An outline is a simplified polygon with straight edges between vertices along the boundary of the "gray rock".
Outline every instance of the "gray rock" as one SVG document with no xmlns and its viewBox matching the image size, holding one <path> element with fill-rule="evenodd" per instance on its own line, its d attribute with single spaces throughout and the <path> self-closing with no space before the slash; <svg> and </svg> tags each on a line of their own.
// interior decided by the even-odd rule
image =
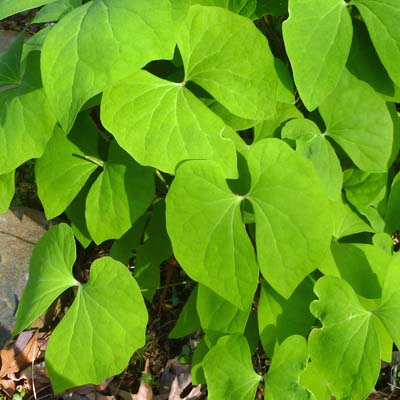
<svg viewBox="0 0 400 400">
<path fill-rule="evenodd" d="M 3 345 L 4 341 L 10 338 L 11 332 L 15 321 L 14 316 L 19 300 L 28 278 L 29 262 L 34 244 L 39 240 L 46 230 L 46 222 L 43 216 L 40 212 L 26 208 L 20 207 L 6 212 L 5 214 L 0 215 L 0 347 Z"/>
</svg>

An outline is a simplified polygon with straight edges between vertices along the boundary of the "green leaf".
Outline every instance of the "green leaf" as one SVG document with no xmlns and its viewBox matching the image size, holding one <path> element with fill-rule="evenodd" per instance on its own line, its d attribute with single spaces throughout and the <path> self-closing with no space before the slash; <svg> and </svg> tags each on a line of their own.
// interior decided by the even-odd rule
<svg viewBox="0 0 400 400">
<path fill-rule="evenodd" d="M 114 140 L 110 146 L 108 158 L 104 165 L 104 169 L 91 187 L 86 200 L 86 216 L 87 226 L 91 236 L 97 245 L 108 239 L 117 239 L 121 237 L 147 209 L 150 205 L 154 196 L 154 179 L 152 170 L 141 166 L 119 147 Z"/>
<path fill-rule="evenodd" d="M 288 0 L 276 0 L 272 1 L 258 0 L 257 2 L 257 6 L 255 14 L 256 19 L 260 18 L 265 15 L 269 15 L 278 16 L 287 14 L 288 10 Z"/>
<path fill-rule="evenodd" d="M 390 99 L 397 97 L 396 94 L 395 87 L 385 68 L 380 61 L 371 41 L 365 23 L 354 18 L 353 23 L 353 39 L 351 49 L 347 63 L 347 67 L 351 73 L 359 79 L 364 81 L 374 88 L 374 90 L 386 96 Z"/>
<path fill-rule="evenodd" d="M 168 338 L 173 339 L 177 339 L 191 334 L 202 327 L 199 318 L 197 310 L 197 301 L 198 285 L 192 291 L 188 299 L 184 305 L 180 313 L 177 321 L 172 331 L 169 333 Z"/>
<path fill-rule="evenodd" d="M 382 62 L 393 81 L 400 86 L 400 73 L 398 67 L 400 60 L 400 29 L 398 23 L 400 16 L 400 3 L 396 0 L 384 0 L 378 2 L 374 0 L 354 0 L 353 4 L 357 7 L 367 27 L 373 43 L 378 54 Z"/>
<path fill-rule="evenodd" d="M 13 336 L 31 325 L 50 305 L 55 299 L 67 289 L 73 286 L 79 286 L 79 282 L 75 280 L 72 274 L 72 267 L 76 257 L 75 243 L 73 234 L 70 228 L 66 224 L 62 223 L 53 227 L 41 238 L 34 248 L 30 262 L 29 278 L 17 310 L 16 317 L 16 323 L 13 332 Z"/>
<path fill-rule="evenodd" d="M 20 66 L 21 60 L 22 50 L 24 42 L 25 31 L 22 31 L 15 39 L 7 49 L 0 54 L 0 86 L 14 84 L 19 84 L 21 79 L 21 70 Z"/>
<path fill-rule="evenodd" d="M 44 5 L 52 2 L 56 0 L 0 0 L 0 20 L 12 15 Z"/>
<path fill-rule="evenodd" d="M 181 53 L 185 71 L 185 81 L 193 81 L 203 88 L 232 113 L 240 117 L 248 119 L 261 120 L 274 116 L 278 89 L 280 82 L 274 66 L 274 58 L 264 37 L 249 19 L 229 12 L 219 7 L 212 7 L 192 6 L 186 19 L 178 39 L 178 47 Z"/>
<path fill-rule="evenodd" d="M 373 229 L 356 213 L 352 210 L 348 203 L 344 201 L 343 196 L 341 196 L 340 200 L 336 202 L 331 202 L 331 205 L 333 213 L 334 228 L 333 232 L 333 236 L 338 239 L 355 234 L 363 232 L 373 232 Z"/>
<path fill-rule="evenodd" d="M 291 295 L 300 282 L 319 265 L 328 250 L 331 238 L 332 224 L 329 203 L 311 164 L 295 152 L 285 142 L 275 139 L 267 139 L 254 145 L 248 155 L 248 162 L 252 183 L 250 191 L 246 197 L 252 204 L 256 219 L 256 233 L 257 253 L 261 271 L 266 280 L 278 293 L 287 298 Z"/>
<path fill-rule="evenodd" d="M 251 360 L 251 355 L 247 341 L 243 336 L 237 335 L 232 336 L 225 336 L 219 339 L 218 344 L 209 350 L 202 363 L 206 378 L 208 390 L 208 396 L 209 400 L 239 400 L 254 400 L 256 391 L 261 377 L 254 372 Z"/>
<path fill-rule="evenodd" d="M 395 231 L 400 230 L 400 173 L 398 173 L 393 180 L 391 186 L 389 194 L 388 199 L 385 218 L 385 231 L 390 233 Z"/>
<path fill-rule="evenodd" d="M 385 253 L 380 249 L 374 246 L 366 244 L 344 243 L 332 243 L 331 250 L 335 261 L 342 278 L 346 280 L 352 287 L 357 294 L 369 299 L 376 299 L 381 297 L 381 284 L 386 273 L 387 267 L 390 262 L 390 255 Z"/>
<path fill-rule="evenodd" d="M 139 287 L 125 266 L 109 257 L 104 257 L 94 261 L 91 267 L 89 281 L 85 284 L 81 284 L 73 303 L 60 323 L 53 332 L 49 341 L 46 352 L 46 365 L 55 392 L 61 392 L 69 388 L 89 383 L 98 384 L 110 376 L 118 374 L 127 366 L 131 355 L 145 344 L 145 336 L 148 317 L 146 308 Z"/>
<path fill-rule="evenodd" d="M 227 185 L 222 169 L 217 163 L 210 161 L 189 161 L 182 164 L 177 170 L 176 176 L 166 197 L 167 215 L 167 230 L 171 240 L 175 256 L 187 274 L 193 279 L 208 287 L 222 297 L 244 310 L 251 304 L 258 280 L 258 269 L 252 244 L 246 233 L 244 224 L 241 217 L 240 206 L 243 197 L 232 193 Z"/>
<path fill-rule="evenodd" d="M 352 25 L 346 2 L 342 0 L 289 0 L 289 18 L 283 23 L 283 31 L 285 46 L 293 69 L 296 86 L 304 103 L 308 110 L 313 110 L 320 105 L 325 98 L 331 93 L 337 84 L 343 71 L 350 50 L 352 34 Z"/>
<path fill-rule="evenodd" d="M 15 189 L 15 170 L 5 174 L 0 175 L 0 214 L 6 212 L 9 207 L 14 195 Z"/>
<path fill-rule="evenodd" d="M 96 151 L 97 131 L 87 118 L 82 117 L 78 119 L 74 129 L 92 145 L 92 152 L 87 154 L 69 139 L 60 128 L 56 128 L 52 137 L 48 143 L 45 151 L 42 157 L 36 162 L 35 169 L 35 173 L 38 189 L 38 194 L 44 208 L 47 219 L 51 219 L 61 214 L 68 206 L 81 190 L 90 176 L 99 166 L 86 158 L 88 156 L 98 156 Z"/>
<path fill-rule="evenodd" d="M 314 395 L 317 400 L 331 400 L 331 396 L 329 388 L 327 386 L 326 382 L 323 382 L 321 375 L 319 371 L 315 366 L 313 362 L 309 362 L 304 370 L 300 376 L 300 384 L 310 390 Z"/>
<path fill-rule="evenodd" d="M 315 299 L 312 281 L 307 277 L 296 289 L 289 299 L 285 299 L 277 293 L 265 282 L 262 283 L 258 308 L 258 322 L 261 342 L 264 349 L 268 356 L 272 357 L 276 347 L 291 335 L 301 335 L 306 337 L 315 321 L 314 316 L 310 313 L 309 308 L 311 301 Z"/>
<path fill-rule="evenodd" d="M 302 118 L 303 116 L 301 112 L 292 104 L 277 103 L 277 112 L 276 116 L 272 119 L 265 120 L 259 123 L 255 126 L 254 133 L 254 142 L 256 142 L 266 138 L 278 137 L 280 133 L 280 128 L 289 120 L 293 118 Z"/>
<path fill-rule="evenodd" d="M 338 143 L 360 169 L 372 172 L 382 172 L 386 171 L 392 148 L 393 138 L 393 123 L 384 99 L 378 94 L 366 83 L 357 79 L 349 71 L 345 70 L 336 88 L 326 100 L 321 104 L 319 111 L 327 127 L 326 134 Z"/>
<path fill-rule="evenodd" d="M 221 336 L 233 334 L 244 334 L 251 309 L 250 305 L 244 312 L 238 308 L 225 300 L 203 285 L 199 285 L 197 297 L 197 310 L 201 325 L 201 326 L 205 333 L 205 338 L 206 344 L 210 347 L 216 344 L 216 343 Z"/>
<path fill-rule="evenodd" d="M 165 204 L 164 200 L 159 200 L 153 204 L 150 218 L 146 227 L 144 234 L 144 243 L 137 247 L 135 263 L 135 277 L 140 287 L 144 290 L 143 294 L 145 298 L 151 301 L 156 291 L 160 285 L 160 265 L 173 255 L 171 244 L 166 230 L 165 209 Z"/>
<path fill-rule="evenodd" d="M 128 0 L 119 0 L 111 2 L 99 0 L 86 3 L 67 14 L 48 34 L 42 52 L 41 64 L 44 87 L 57 117 L 65 131 L 69 131 L 77 114 L 84 103 L 107 87 L 114 84 L 155 59 L 172 59 L 180 22 L 186 13 L 186 5 L 180 1 L 154 0 L 135 2 Z"/>
<path fill-rule="evenodd" d="M 322 375 L 335 396 L 340 399 L 348 398 L 361 399 L 366 398 L 374 387 L 380 371 L 380 355 L 378 337 L 372 319 L 372 313 L 366 310 L 360 303 L 354 291 L 346 281 L 335 277 L 322 277 L 316 284 L 314 289 L 320 300 L 311 303 L 311 312 L 322 321 L 323 327 L 312 331 L 309 338 L 309 345 L 310 355 L 315 367 Z"/>
<path fill-rule="evenodd" d="M 138 247 L 141 242 L 143 238 L 146 226 L 148 222 L 149 217 L 147 213 L 139 218 L 135 223 L 121 238 L 114 241 L 110 251 L 110 256 L 116 260 L 126 265 L 134 255 L 134 250 Z"/>
<path fill-rule="evenodd" d="M 282 138 L 287 138 L 296 140 L 296 151 L 304 157 L 312 162 L 317 173 L 324 187 L 329 199 L 334 201 L 340 198 L 343 180 L 343 175 L 340 162 L 331 144 L 320 131 L 318 127 L 313 121 L 306 119 L 293 119 L 286 123 L 282 131 Z"/>
<path fill-rule="evenodd" d="M 255 11 L 257 4 L 257 0 L 190 0 L 191 5 L 198 4 L 208 6 L 215 6 L 225 8 L 233 12 L 249 17 L 251 17 Z"/>
<path fill-rule="evenodd" d="M 292 400 L 316 400 L 311 392 L 299 384 L 299 377 L 305 368 L 309 357 L 308 352 L 306 339 L 302 336 L 294 335 L 289 337 L 280 345 L 273 358 L 265 380 L 265 400 L 279 400 L 283 399 Z"/>
<path fill-rule="evenodd" d="M 223 137 L 225 131 L 230 129 L 187 89 L 181 84 L 163 80 L 145 71 L 139 71 L 117 85 L 105 91 L 102 100 L 101 111 L 102 121 L 105 127 L 113 134 L 120 145 L 124 149 L 142 165 L 149 165 L 171 174 L 175 173 L 176 166 L 182 161 L 188 159 L 212 159 L 218 161 L 224 168 L 225 172 L 233 176 L 236 172 L 236 154 L 234 145 L 230 140 Z"/>
<path fill-rule="evenodd" d="M 54 22 L 58 21 L 65 15 L 82 4 L 82 0 L 57 0 L 42 8 L 35 16 L 31 23 L 43 23 Z"/>
<path fill-rule="evenodd" d="M 384 227 L 384 221 L 378 209 L 379 204 L 384 200 L 387 188 L 387 173 L 369 173 L 355 169 L 350 169 L 345 171 L 344 178 L 344 188 L 347 199 L 360 213 L 366 217 L 375 231 L 383 231 Z"/>
<path fill-rule="evenodd" d="M 29 159 L 40 157 L 44 152 L 46 145 L 52 134 L 56 122 L 48 104 L 45 94 L 41 86 L 39 64 L 39 52 L 33 52 L 29 54 L 25 74 L 21 84 L 17 87 L 0 92 L 0 175 L 11 171 Z"/>
<path fill-rule="evenodd" d="M 192 383 L 195 385 L 202 384 L 206 384 L 206 380 L 204 375 L 204 371 L 202 366 L 202 362 L 209 349 L 208 348 L 204 339 L 204 337 L 197 346 L 193 354 L 191 362 L 191 369 Z"/>
<path fill-rule="evenodd" d="M 377 311 L 377 315 L 383 324 L 397 346 L 400 345 L 400 301 L 400 292 L 398 283 L 400 278 L 400 257 L 396 254 L 392 260 L 391 264 L 389 265 L 383 286 L 381 303 Z"/>
</svg>

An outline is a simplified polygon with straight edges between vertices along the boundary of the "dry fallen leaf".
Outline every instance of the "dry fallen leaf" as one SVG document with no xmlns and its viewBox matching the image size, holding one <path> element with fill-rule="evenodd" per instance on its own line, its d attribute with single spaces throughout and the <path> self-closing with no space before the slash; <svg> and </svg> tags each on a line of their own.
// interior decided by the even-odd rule
<svg viewBox="0 0 400 400">
<path fill-rule="evenodd" d="M 15 382 L 11 380 L 4 380 L 0 379 L 0 388 L 7 396 L 11 398 L 13 395 L 15 391 L 16 385 L 15 387 Z"/>
<path fill-rule="evenodd" d="M 152 386 L 147 383 L 143 381 L 141 381 L 138 393 L 131 396 L 132 400 L 153 400 L 154 396 L 153 395 Z"/>
</svg>

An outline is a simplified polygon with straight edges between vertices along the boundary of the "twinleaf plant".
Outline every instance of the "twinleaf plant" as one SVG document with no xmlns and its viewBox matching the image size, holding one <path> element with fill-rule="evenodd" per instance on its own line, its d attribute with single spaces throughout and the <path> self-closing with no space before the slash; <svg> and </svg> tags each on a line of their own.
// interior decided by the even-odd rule
<svg viewBox="0 0 400 400">
<path fill-rule="evenodd" d="M 144 300 L 151 302 L 160 285 L 161 263 L 174 255 L 194 288 L 169 336 L 176 339 L 201 330 L 203 336 L 192 357 L 192 382 L 207 384 L 209 400 L 253 400 L 258 390 L 266 399 L 363 400 L 374 389 L 382 360 L 390 363 L 394 344 L 400 347 L 400 261 L 391 242 L 400 229 L 400 197 L 399 172 L 400 124 L 396 103 L 400 101 L 400 2 L 396 0 L 291 0 L 287 1 L 227 0 L 0 0 L 0 19 L 40 6 L 30 23 L 40 28 L 34 36 L 23 33 L 0 56 L 0 212 L 6 211 L 13 199 L 15 169 L 33 158 L 40 202 L 48 219 L 61 216 L 70 223 L 54 225 L 37 244 L 32 255 L 29 278 L 17 312 L 14 336 L 28 327 L 68 288 L 75 300 L 52 333 L 46 353 L 46 365 L 55 393 L 86 383 L 98 384 L 125 369 L 133 353 L 144 346 L 148 316 Z M 108 255 L 93 261 L 87 282 L 74 275 L 76 246 L 102 245 L 106 240 L 113 244 Z M 266 365 L 252 364 L 252 354 L 264 352 L 269 360 Z"/>
</svg>

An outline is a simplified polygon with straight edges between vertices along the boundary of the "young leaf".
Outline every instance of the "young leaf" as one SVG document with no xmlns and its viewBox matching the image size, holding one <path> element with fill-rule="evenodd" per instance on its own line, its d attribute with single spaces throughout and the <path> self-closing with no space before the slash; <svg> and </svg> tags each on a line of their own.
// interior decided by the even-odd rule
<svg viewBox="0 0 400 400">
<path fill-rule="evenodd" d="M 292 335 L 301 335 L 306 337 L 315 321 L 315 317 L 310 313 L 309 308 L 311 301 L 315 299 L 312 281 L 307 277 L 296 289 L 289 299 L 285 299 L 277 293 L 264 281 L 261 287 L 258 309 L 258 322 L 261 342 L 264 349 L 268 356 L 272 357 L 276 348 L 287 338 Z"/>
<path fill-rule="evenodd" d="M 22 296 L 16 315 L 16 322 L 13 333 L 15 335 L 31 325 L 34 320 L 40 316 L 60 294 L 70 287 L 79 285 L 72 275 L 72 267 L 76 257 L 75 243 L 72 231 L 67 225 L 62 223 L 53 227 L 41 238 L 34 248 L 30 262 L 29 279 Z"/>
<path fill-rule="evenodd" d="M 224 131 L 230 129 L 183 85 L 161 79 L 145 71 L 139 71 L 117 85 L 105 91 L 103 96 L 101 108 L 101 116 L 104 126 L 113 134 L 120 145 L 133 157 L 143 165 L 149 165 L 171 174 L 175 173 L 176 166 L 182 161 L 188 159 L 212 159 L 219 162 L 227 174 L 234 177 L 236 172 L 236 154 L 233 142 L 223 137 Z"/>
<path fill-rule="evenodd" d="M 269 284 L 281 295 L 288 298 L 303 279 L 320 264 L 329 248 L 332 230 L 332 224 L 329 204 L 318 178 L 311 164 L 295 152 L 285 142 L 275 139 L 266 139 L 253 146 L 248 155 L 248 162 L 252 183 L 250 191 L 246 197 L 250 200 L 255 212 L 257 253 L 261 271 Z"/>
<path fill-rule="evenodd" d="M 258 280 L 258 269 L 253 248 L 245 230 L 240 211 L 240 205 L 243 198 L 231 192 L 226 182 L 222 169 L 217 163 L 210 161 L 189 161 L 182 164 L 177 170 L 176 176 L 166 197 L 167 215 L 167 230 L 170 237 L 175 255 L 185 271 L 190 277 L 208 287 L 219 295 L 243 310 L 248 308 L 252 301 Z"/>
<path fill-rule="evenodd" d="M 251 360 L 251 355 L 247 341 L 243 336 L 237 335 L 221 337 L 216 345 L 209 350 L 202 363 L 208 387 L 208 396 L 209 400 L 239 400 L 254 400 L 255 394 L 261 377 L 254 372 Z"/>
<path fill-rule="evenodd" d="M 9 207 L 14 195 L 15 187 L 15 170 L 5 174 L 0 175 L 0 214 L 6 212 Z"/>
<path fill-rule="evenodd" d="M 265 379 L 265 400 L 279 400 L 283 399 L 292 400 L 315 400 L 313 394 L 299 383 L 299 377 L 305 368 L 309 357 L 308 352 L 306 339 L 302 336 L 294 335 L 287 338 L 279 347 L 272 359 L 272 362 Z"/>
<path fill-rule="evenodd" d="M 347 282 L 339 278 L 326 276 L 319 279 L 315 286 L 314 290 L 320 299 L 311 304 L 311 312 L 322 321 L 322 328 L 313 330 L 309 337 L 310 356 L 315 366 L 322 375 L 335 396 L 340 399 L 346 398 L 363 399 L 371 392 L 379 375 L 380 367 L 380 353 L 377 333 L 372 320 L 372 313 L 366 310 L 360 303 L 354 291 Z"/>
<path fill-rule="evenodd" d="M 94 241 L 98 244 L 109 239 L 117 239 L 121 237 L 146 210 L 150 205 L 154 197 L 154 182 L 153 171 L 138 164 L 113 141 L 110 146 L 109 154 L 103 170 L 92 186 L 88 194 L 86 201 L 86 219 L 89 232 Z"/>
<path fill-rule="evenodd" d="M 400 86 L 400 73 L 398 67 L 400 60 L 400 29 L 398 23 L 400 16 L 400 3 L 396 0 L 383 0 L 378 2 L 374 0 L 354 0 L 354 4 L 358 9 L 367 27 L 373 43 L 378 54 L 382 62 L 393 81 Z"/>
<path fill-rule="evenodd" d="M 134 2 L 127 0 L 119 0 L 111 2 L 100 0 L 87 3 L 67 14 L 48 34 L 43 49 L 41 63 L 44 88 L 57 117 L 65 131 L 69 131 L 77 114 L 84 103 L 107 87 L 114 84 L 155 59 L 168 59 L 172 58 L 181 19 L 185 16 L 187 6 L 183 1 L 153 0 Z"/>
<path fill-rule="evenodd" d="M 88 383 L 99 384 L 108 377 L 120 373 L 127 365 L 132 354 L 145 344 L 145 334 L 148 317 L 146 308 L 139 287 L 125 266 L 109 257 L 105 257 L 95 260 L 91 267 L 89 281 L 85 284 L 80 285 L 74 302 L 52 334 L 46 350 L 46 366 L 55 392 L 61 392 L 73 386 L 78 386 Z"/>
<path fill-rule="evenodd" d="M 249 17 L 251 17 L 255 11 L 257 3 L 257 0 L 190 0 L 190 4 L 200 4 L 206 6 L 216 6 L 228 9 L 233 12 Z"/>
<path fill-rule="evenodd" d="M 22 50 L 24 42 L 25 31 L 22 31 L 14 40 L 11 44 L 5 51 L 0 54 L 0 86 L 15 84 L 19 84 L 21 77 L 21 71 L 20 67 L 21 61 Z"/>
<path fill-rule="evenodd" d="M 201 326 L 205 333 L 205 338 L 206 344 L 210 347 L 216 344 L 216 343 L 221 336 L 235 334 L 244 334 L 244 333 L 251 309 L 250 305 L 247 310 L 241 310 L 216 294 L 205 286 L 200 284 L 198 288 L 197 301 L 197 310 L 201 325 Z"/>
<path fill-rule="evenodd" d="M 300 376 L 300 384 L 308 389 L 313 393 L 316 400 L 330 400 L 332 399 L 329 388 L 327 386 L 326 382 L 323 381 L 321 375 L 319 371 L 315 366 L 313 362 L 309 362 L 304 370 Z"/>
<path fill-rule="evenodd" d="M 26 71 L 21 83 L 18 87 L 13 88 L 0 92 L 0 175 L 11 171 L 29 159 L 40 157 L 43 153 L 47 143 L 52 135 L 56 121 L 51 111 L 45 94 L 41 86 L 39 64 L 39 52 L 31 52 L 27 59 Z"/>
<path fill-rule="evenodd" d="M 261 120 L 274 116 L 278 89 L 280 82 L 275 69 L 273 56 L 266 40 L 249 19 L 239 16 L 217 7 L 210 7 L 192 6 L 178 38 L 178 47 L 181 53 L 185 71 L 185 81 L 194 81 L 213 96 L 220 103 L 232 113 L 243 118 Z"/>
<path fill-rule="evenodd" d="M 38 7 L 47 4 L 57 0 L 2 0 L 0 10 L 0 20 L 1 20 L 15 14 Z"/>
<path fill-rule="evenodd" d="M 337 84 L 344 69 L 351 45 L 352 31 L 352 25 L 346 2 L 342 0 L 289 0 L 289 18 L 283 23 L 283 30 L 285 45 L 293 70 L 295 83 L 302 99 L 308 110 L 315 110 L 322 102 L 333 90 Z"/>
<path fill-rule="evenodd" d="M 318 109 L 326 125 L 326 134 L 338 143 L 360 169 L 372 172 L 382 172 L 386 171 L 392 148 L 393 138 L 393 123 L 384 99 L 367 84 L 357 79 L 345 69 L 338 84 L 333 92 L 325 100 Z"/>
</svg>

